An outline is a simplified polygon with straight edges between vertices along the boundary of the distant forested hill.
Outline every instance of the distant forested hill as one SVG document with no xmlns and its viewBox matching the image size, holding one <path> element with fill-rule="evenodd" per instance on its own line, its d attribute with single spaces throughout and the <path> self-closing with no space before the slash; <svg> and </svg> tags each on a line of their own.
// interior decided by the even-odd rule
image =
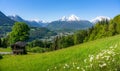
<svg viewBox="0 0 120 71">
<path fill-rule="evenodd" d="M 48 28 L 52 30 L 64 30 L 62 29 L 71 30 L 77 30 L 89 28 L 93 26 L 94 25 L 90 22 L 85 20 L 80 20 L 82 21 L 54 21 L 48 24 L 47 28 Z"/>
</svg>

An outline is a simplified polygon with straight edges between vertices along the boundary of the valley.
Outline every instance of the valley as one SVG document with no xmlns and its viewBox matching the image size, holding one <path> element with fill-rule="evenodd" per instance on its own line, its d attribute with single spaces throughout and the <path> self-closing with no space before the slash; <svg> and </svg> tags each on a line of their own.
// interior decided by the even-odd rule
<svg viewBox="0 0 120 71">
<path fill-rule="evenodd" d="M 120 8 L 120 0 L 0 0 L 0 71 L 120 71 Z"/>
</svg>

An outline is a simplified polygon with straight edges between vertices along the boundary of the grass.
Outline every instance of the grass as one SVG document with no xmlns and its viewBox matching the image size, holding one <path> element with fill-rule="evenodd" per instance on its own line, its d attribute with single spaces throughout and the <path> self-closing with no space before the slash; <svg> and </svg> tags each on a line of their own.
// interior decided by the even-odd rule
<svg viewBox="0 0 120 71">
<path fill-rule="evenodd" d="M 68 48 L 55 51 L 51 52 L 44 53 L 40 54 L 39 53 L 37 54 L 19 55 L 5 55 L 4 54 L 3 59 L 0 60 L 0 71 L 120 71 L 120 51 L 120 35 L 117 35 L 117 36 L 101 39 L 100 39 L 93 41 L 88 42 L 74 46 Z"/>
<path fill-rule="evenodd" d="M 0 52 L 11 52 L 11 48 L 10 47 L 6 48 L 1 48 L 0 46 Z"/>
</svg>

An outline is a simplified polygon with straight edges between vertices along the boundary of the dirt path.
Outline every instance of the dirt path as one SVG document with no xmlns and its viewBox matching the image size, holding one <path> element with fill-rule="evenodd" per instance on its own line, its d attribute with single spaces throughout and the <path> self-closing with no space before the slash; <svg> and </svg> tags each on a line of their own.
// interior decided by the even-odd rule
<svg viewBox="0 0 120 71">
<path fill-rule="evenodd" d="M 1 55 L 6 54 L 12 54 L 12 52 L 0 52 L 0 54 L 3 54 Z"/>
</svg>

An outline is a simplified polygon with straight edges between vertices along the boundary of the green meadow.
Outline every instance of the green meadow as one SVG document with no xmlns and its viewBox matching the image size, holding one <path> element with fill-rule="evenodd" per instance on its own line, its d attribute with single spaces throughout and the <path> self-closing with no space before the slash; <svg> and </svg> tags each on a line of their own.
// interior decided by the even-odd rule
<svg viewBox="0 0 120 71">
<path fill-rule="evenodd" d="M 0 48 L 0 52 L 11 52 L 12 51 L 10 47 L 6 48 Z"/>
<path fill-rule="evenodd" d="M 120 71 L 120 35 L 118 35 L 116 36 L 110 37 L 96 40 L 77 45 L 67 48 L 51 52 L 41 53 L 32 54 L 22 55 L 3 55 L 3 59 L 0 59 L 0 71 Z"/>
</svg>

